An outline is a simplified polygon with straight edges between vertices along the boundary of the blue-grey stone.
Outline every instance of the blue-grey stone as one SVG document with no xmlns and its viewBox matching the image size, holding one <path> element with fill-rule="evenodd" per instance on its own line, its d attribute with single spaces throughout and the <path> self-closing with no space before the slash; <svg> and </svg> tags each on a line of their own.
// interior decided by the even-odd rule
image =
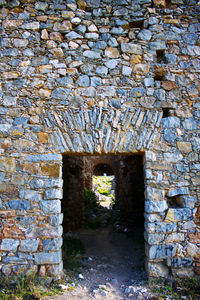
<svg viewBox="0 0 200 300">
<path fill-rule="evenodd" d="M 8 110 L 8 108 L 0 107 L 0 115 L 4 115 L 7 114 Z"/>
<path fill-rule="evenodd" d="M 167 223 L 161 222 L 157 222 L 155 223 L 149 223 L 145 224 L 145 227 L 148 232 L 155 233 L 169 233 L 176 232 L 177 230 L 177 224 L 175 223 Z"/>
<path fill-rule="evenodd" d="M 195 33 L 199 31 L 200 31 L 200 24 L 198 23 L 194 23 L 196 24 L 190 24 L 188 27 L 188 31 L 191 33 Z"/>
<path fill-rule="evenodd" d="M 83 56 L 84 56 L 91 59 L 97 59 L 101 58 L 101 56 L 99 52 L 88 50 L 87 50 L 83 52 Z"/>
<path fill-rule="evenodd" d="M 86 0 L 86 3 L 88 7 L 96 8 L 100 7 L 100 0 Z"/>
<path fill-rule="evenodd" d="M 144 82 L 145 87 L 153 87 L 154 85 L 154 79 L 152 78 L 146 78 L 145 77 Z"/>
<path fill-rule="evenodd" d="M 32 57 L 35 55 L 32 49 L 30 48 L 26 49 L 24 49 L 22 53 L 23 53 L 23 56 Z M 43 64 L 45 64 L 44 62 Z"/>
<path fill-rule="evenodd" d="M 158 23 L 159 21 L 159 19 L 155 17 L 150 17 L 148 20 L 149 25 L 154 25 Z"/>
<path fill-rule="evenodd" d="M 157 201 L 164 200 L 165 196 L 165 192 L 164 189 L 153 188 L 149 186 L 146 189 L 146 199 L 150 201 L 155 201 L 153 200 Z"/>
<path fill-rule="evenodd" d="M 71 89 L 61 88 L 57 88 L 53 90 L 52 95 L 51 93 L 52 98 L 59 99 L 64 99 L 68 98 L 69 95 L 71 91 Z"/>
<path fill-rule="evenodd" d="M 41 200 L 41 196 L 39 192 L 38 191 L 26 189 L 26 190 L 21 189 L 19 195 L 21 199 L 24 199 L 33 201 L 38 202 Z"/>
<path fill-rule="evenodd" d="M 24 240 L 21 240 L 21 244 L 19 250 L 23 252 L 36 252 L 38 249 L 39 244 L 40 240 L 38 239 L 28 239 Z"/>
<path fill-rule="evenodd" d="M 69 76 L 67 77 L 63 77 L 56 79 L 56 81 L 59 85 L 60 86 L 67 87 L 71 87 L 73 84 L 73 78 Z"/>
<path fill-rule="evenodd" d="M 166 117 L 168 118 L 163 118 L 162 120 L 162 124 L 164 128 L 180 128 L 180 119 L 177 117 Z"/>
<path fill-rule="evenodd" d="M 44 199 L 61 199 L 63 195 L 62 192 L 62 190 L 61 189 L 51 188 L 53 189 L 49 189 L 45 190 L 44 197 Z"/>
<path fill-rule="evenodd" d="M 170 209 L 173 210 L 174 216 L 174 220 L 175 218 L 176 222 L 180 222 L 192 220 L 192 210 L 189 208 L 178 208 L 174 209 Z"/>
<path fill-rule="evenodd" d="M 98 66 L 96 70 L 96 73 L 99 75 L 107 75 L 108 73 L 108 68 L 103 66 Z"/>
<path fill-rule="evenodd" d="M 135 87 L 137 88 L 133 88 L 130 93 L 130 97 L 136 98 L 140 98 L 140 97 L 144 96 L 145 91 L 143 87 Z"/>
<path fill-rule="evenodd" d="M 49 63 L 49 58 L 46 56 L 39 56 L 41 57 L 36 57 L 32 59 L 32 65 L 35 66 L 45 65 Z"/>
<path fill-rule="evenodd" d="M 8 264 L 21 264 L 26 265 L 27 263 L 27 261 L 25 259 L 14 256 L 6 256 L 2 258 L 3 263 Z"/>
<path fill-rule="evenodd" d="M 6 38 L 1 38 L 0 36 L 0 47 L 9 47 L 10 45 L 10 39 Z"/>
<path fill-rule="evenodd" d="M 169 190 L 167 194 L 168 197 L 173 197 L 179 195 L 188 195 L 189 193 L 189 189 L 186 187 L 180 187 L 182 188 L 172 189 L 174 190 Z"/>
<path fill-rule="evenodd" d="M 30 208 L 30 202 L 26 200 L 10 200 L 7 202 L 7 206 L 12 209 L 15 210 L 22 210 L 22 211 L 26 210 L 30 210 L 31 206 Z"/>
<path fill-rule="evenodd" d="M 48 265 L 51 264 L 59 264 L 61 262 L 62 258 L 61 251 L 56 251 L 58 252 L 48 252 L 36 253 L 34 254 L 35 258 L 35 263 L 39 265 L 48 264 Z"/>
<path fill-rule="evenodd" d="M 4 134 L 9 134 L 10 130 L 12 127 L 12 125 L 10 124 L 0 124 L 0 132 Z"/>
<path fill-rule="evenodd" d="M 98 40 L 99 36 L 99 34 L 95 32 L 90 32 L 85 34 L 85 38 L 89 40 Z"/>
<path fill-rule="evenodd" d="M 181 61 L 179 62 L 180 68 L 185 69 L 189 68 L 188 67 L 188 66 L 187 62 L 183 61 Z"/>
<path fill-rule="evenodd" d="M 108 42 L 109 38 L 110 40 L 111 34 L 107 33 L 103 33 L 101 36 L 101 39 L 106 42 Z"/>
<path fill-rule="evenodd" d="M 0 244 L 0 249 L 3 251 L 8 251 L 13 252 L 17 251 L 17 249 L 19 244 L 19 240 L 15 239 L 7 238 L 9 239 L 3 239 L 1 245 Z"/>
<path fill-rule="evenodd" d="M 194 208 L 197 201 L 197 199 L 193 196 L 181 196 L 180 198 L 182 203 L 182 207 L 193 209 Z"/>
<path fill-rule="evenodd" d="M 191 130 L 196 130 L 197 128 L 197 122 L 194 120 L 196 119 L 190 118 L 186 119 L 184 119 L 184 121 L 182 123 L 184 129 Z"/>
<path fill-rule="evenodd" d="M 18 250 L 18 257 L 22 259 L 29 260 L 29 261 L 32 260 L 33 262 L 34 259 L 33 254 L 23 252 L 19 252 Z M 15 271 L 13 267 L 12 267 L 13 272 L 15 272 L 16 268 Z M 14 267 L 18 267 L 19 266 L 14 266 Z"/>
<path fill-rule="evenodd" d="M 177 138 L 176 134 L 176 130 L 174 129 L 165 129 L 164 132 L 164 138 L 167 142 L 171 142 L 171 143 L 175 142 L 176 138 Z"/>
<path fill-rule="evenodd" d="M 46 251 L 55 251 L 60 250 L 60 249 L 62 245 L 62 238 L 57 238 L 53 239 L 48 239 L 43 241 L 43 250 Z"/>
<path fill-rule="evenodd" d="M 20 224 L 24 226 L 25 224 L 25 226 L 30 225 L 34 223 L 35 223 L 37 218 L 35 217 L 26 216 L 24 217 L 17 217 L 16 219 Z"/>
<path fill-rule="evenodd" d="M 85 25 L 81 24 L 76 28 L 76 31 L 82 34 L 86 34 L 85 33 L 87 29 Z"/>
<path fill-rule="evenodd" d="M 48 188 L 57 187 L 61 188 L 63 184 L 63 180 L 59 179 L 51 178 L 47 179 L 38 178 L 36 179 L 34 179 L 30 181 L 30 184 L 29 182 L 31 188 L 33 189 Z"/>
<path fill-rule="evenodd" d="M 102 8 L 96 8 L 98 9 L 93 9 L 92 14 L 96 17 L 98 17 L 103 15 L 102 10 Z"/>
<path fill-rule="evenodd" d="M 79 76 L 76 82 L 77 85 L 80 86 L 86 87 L 89 86 L 90 80 L 88 76 L 86 75 L 83 75 Z"/>
<path fill-rule="evenodd" d="M 188 34 L 184 34 L 184 40 L 185 40 L 187 44 L 191 44 L 192 45 L 196 44 L 196 42 L 198 38 L 198 34 L 196 33 L 186 33 Z"/>
<path fill-rule="evenodd" d="M 117 96 L 122 96 L 127 97 L 128 95 L 128 90 L 122 88 L 118 88 L 116 92 L 117 92 Z"/>
<path fill-rule="evenodd" d="M 173 54 L 167 54 L 166 52 L 165 56 L 166 62 L 170 64 L 171 63 L 172 64 L 176 64 L 177 60 L 177 55 Z"/>
<path fill-rule="evenodd" d="M 19 51 L 15 48 L 11 48 L 3 50 L 3 54 L 4 56 L 8 56 L 15 57 L 19 55 Z"/>
<path fill-rule="evenodd" d="M 0 172 L 0 183 L 4 180 L 5 176 L 5 173 L 4 172 Z"/>
<path fill-rule="evenodd" d="M 117 109 L 120 109 L 121 107 L 121 100 L 117 99 L 119 100 L 112 99 L 111 102 L 112 106 Z"/>
<path fill-rule="evenodd" d="M 167 264 L 172 267 L 175 268 L 188 268 L 193 266 L 193 261 L 191 257 L 187 258 L 188 257 L 176 257 L 172 258 L 168 258 L 167 260 Z"/>
<path fill-rule="evenodd" d="M 162 40 L 158 41 L 152 42 L 149 43 L 150 49 L 155 50 L 165 50 L 166 48 L 166 42 L 164 41 L 160 41 Z"/>
<path fill-rule="evenodd" d="M 156 201 L 146 201 L 145 204 L 145 212 L 150 213 L 154 213 L 163 212 L 167 210 L 168 206 L 166 202 L 167 201 L 158 201 L 154 200 Z"/>
<path fill-rule="evenodd" d="M 142 40 L 143 41 L 150 41 L 152 36 L 152 34 L 150 30 L 144 29 L 138 34 L 138 39 Z"/>
<path fill-rule="evenodd" d="M 17 67 L 19 65 L 20 61 L 19 59 L 12 59 L 12 60 L 8 62 L 8 64 L 14 67 Z"/>
<path fill-rule="evenodd" d="M 40 201 L 39 205 L 40 205 L 41 210 L 46 214 L 51 214 L 60 213 L 61 211 L 61 201 L 59 200 L 43 200 L 45 201 Z"/>
<path fill-rule="evenodd" d="M 80 39 L 84 38 L 83 37 L 83 36 L 74 31 L 73 31 L 69 32 L 69 33 L 65 35 L 69 40 Z"/>
<path fill-rule="evenodd" d="M 154 95 L 158 100 L 163 101 L 165 100 L 165 93 L 166 95 L 165 90 L 161 89 L 157 89 L 156 91 L 155 89 Z"/>
<path fill-rule="evenodd" d="M 105 62 L 106 67 L 108 67 L 110 69 L 115 69 L 119 63 L 119 59 L 112 59 Z"/>
<path fill-rule="evenodd" d="M 113 37 L 111 37 L 108 42 L 108 45 L 111 47 L 117 47 L 118 45 L 118 44 L 117 40 Z"/>
<path fill-rule="evenodd" d="M 184 172 L 189 172 L 189 168 L 188 167 L 183 165 L 184 164 L 178 164 L 177 163 L 176 168 L 179 172 L 186 173 Z"/>
<path fill-rule="evenodd" d="M 183 159 L 183 155 L 179 153 L 175 152 L 176 153 L 172 153 L 168 152 L 169 153 L 164 153 L 164 160 L 168 161 L 169 162 L 175 162 L 175 163 Z"/>
<path fill-rule="evenodd" d="M 29 118 L 23 117 L 16 117 L 14 120 L 13 124 L 14 126 L 17 125 L 23 125 L 28 123 Z"/>
<path fill-rule="evenodd" d="M 63 214 L 56 214 L 58 215 L 53 215 L 48 217 L 48 223 L 53 226 L 57 226 L 61 224 L 62 224 L 63 220 Z"/>
<path fill-rule="evenodd" d="M 155 259 L 166 259 L 175 256 L 176 252 L 176 245 L 152 245 L 147 248 L 147 255 L 150 260 Z"/>
<path fill-rule="evenodd" d="M 26 160 L 31 162 L 50 161 L 62 161 L 62 155 L 58 154 L 51 153 L 47 154 L 40 154 L 32 155 L 30 154 L 25 156 L 25 158 Z"/>
<path fill-rule="evenodd" d="M 124 31 L 122 27 L 113 27 L 111 30 L 111 34 L 119 35 L 123 34 Z"/>
<path fill-rule="evenodd" d="M 94 48 L 100 49 L 104 50 L 107 46 L 107 43 L 104 41 L 98 41 L 94 44 Z"/>
<path fill-rule="evenodd" d="M 95 76 L 91 78 L 91 86 L 95 87 L 100 86 L 101 86 L 102 79 L 99 77 L 95 77 Z"/>
<path fill-rule="evenodd" d="M 32 105 L 32 101 L 28 99 L 23 99 L 22 101 L 22 105 L 25 107 L 31 107 Z"/>
</svg>

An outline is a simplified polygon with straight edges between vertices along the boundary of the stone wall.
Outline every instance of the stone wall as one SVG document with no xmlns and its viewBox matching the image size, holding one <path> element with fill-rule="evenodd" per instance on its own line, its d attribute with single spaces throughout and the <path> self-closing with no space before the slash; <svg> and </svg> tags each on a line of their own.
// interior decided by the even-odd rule
<svg viewBox="0 0 200 300">
<path fill-rule="evenodd" d="M 62 257 L 61 253 L 62 221 L 61 207 L 62 191 L 62 154 L 123 154 L 144 153 L 145 187 L 145 230 L 147 271 L 150 276 L 166 276 L 170 273 L 181 275 L 194 275 L 200 273 L 200 208 L 200 139 L 199 135 L 200 119 L 199 82 L 200 56 L 199 22 L 200 2 L 192 0 L 139 0 L 135 1 L 125 0 L 84 0 L 12 1 L 0 0 L 0 66 L 1 74 L 0 97 L 0 181 L 1 253 L 0 268 L 3 274 L 19 273 L 28 270 L 59 277 L 62 272 Z"/>
</svg>

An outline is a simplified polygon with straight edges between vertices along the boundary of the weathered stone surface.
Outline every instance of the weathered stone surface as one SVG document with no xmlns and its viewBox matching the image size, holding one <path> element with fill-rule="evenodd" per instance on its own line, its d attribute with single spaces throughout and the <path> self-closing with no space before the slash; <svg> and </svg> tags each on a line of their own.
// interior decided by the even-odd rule
<svg viewBox="0 0 200 300">
<path fill-rule="evenodd" d="M 40 204 L 41 210 L 46 214 L 51 214 L 60 213 L 61 211 L 61 204 L 60 200 L 44 200 L 46 201 L 41 201 Z"/>
<path fill-rule="evenodd" d="M 165 220 L 165 222 L 170 222 L 168 223 L 175 222 L 181 222 L 185 221 L 193 219 L 192 218 L 192 214 L 191 209 L 187 208 L 180 208 L 172 209 L 174 208 L 169 208 L 166 215 Z"/>
<path fill-rule="evenodd" d="M 22 240 L 20 246 L 19 250 L 23 252 L 37 252 L 40 240 L 39 242 L 39 239 L 28 239 L 26 240 Z"/>
<path fill-rule="evenodd" d="M 123 43 L 122 42 L 121 47 L 122 52 L 130 54 L 142 54 L 142 49 L 140 45 L 133 44 L 129 43 Z"/>
<path fill-rule="evenodd" d="M 147 254 L 150 260 L 155 259 L 166 259 L 175 256 L 176 250 L 176 245 L 151 245 L 153 246 L 149 246 L 147 250 Z"/>
<path fill-rule="evenodd" d="M 56 239 L 44 240 L 43 243 L 43 250 L 46 251 L 55 251 L 60 250 L 60 249 L 62 245 L 62 239 L 60 238 Z"/>
<path fill-rule="evenodd" d="M 8 238 L 9 239 L 4 239 L 1 244 L 0 247 L 1 250 L 4 251 L 10 251 L 15 252 L 17 249 L 19 245 L 19 240 Z"/>
<path fill-rule="evenodd" d="M 62 258 L 61 251 L 57 251 L 59 252 L 46 252 L 38 253 L 34 254 L 35 258 L 35 263 L 39 265 L 48 264 L 58 264 L 60 263 Z"/>
</svg>

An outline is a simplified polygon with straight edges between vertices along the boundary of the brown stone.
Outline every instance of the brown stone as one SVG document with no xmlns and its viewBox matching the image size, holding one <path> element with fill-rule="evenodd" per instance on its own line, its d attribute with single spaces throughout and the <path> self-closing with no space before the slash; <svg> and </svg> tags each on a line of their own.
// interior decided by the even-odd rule
<svg viewBox="0 0 200 300">
<path fill-rule="evenodd" d="M 13 238 L 24 239 L 25 237 L 25 236 L 24 232 L 15 225 L 7 226 L 9 225 L 4 225 L 2 233 L 3 233 L 4 238 Z"/>
<path fill-rule="evenodd" d="M 164 0 L 153 0 L 153 3 L 157 6 L 164 8 L 166 7 L 166 1 Z"/>
<path fill-rule="evenodd" d="M 15 217 L 16 216 L 16 212 L 12 210 L 13 211 L 9 211 L 5 210 L 6 211 L 1 210 L 0 213 L 0 217 L 3 218 L 8 218 Z"/>
<path fill-rule="evenodd" d="M 70 11 L 63 11 L 62 13 L 62 17 L 65 18 L 70 18 L 70 19 L 74 17 L 75 16 L 74 12 Z"/>
<path fill-rule="evenodd" d="M 62 48 L 55 48 L 51 50 L 51 51 L 55 57 L 63 57 L 64 55 Z"/>
<path fill-rule="evenodd" d="M 36 18 L 38 21 L 45 22 L 47 21 L 47 16 L 43 15 L 45 16 L 41 15 L 43 16 L 37 16 Z"/>
<path fill-rule="evenodd" d="M 139 75 L 147 74 L 149 72 L 150 66 L 149 64 L 136 64 L 133 69 L 133 72 Z"/>
<path fill-rule="evenodd" d="M 12 186 L 10 186 L 7 184 L 1 183 L 0 186 L 0 194 L 8 196 L 13 196 L 18 197 L 19 195 L 19 190 L 16 188 Z"/>
<path fill-rule="evenodd" d="M 60 165 L 56 164 L 46 164 L 42 166 L 41 167 L 41 172 L 43 175 L 47 175 L 53 177 L 59 177 L 61 172 L 61 168 Z"/>
<path fill-rule="evenodd" d="M 47 133 L 42 132 L 38 133 L 38 139 L 39 143 L 48 143 L 49 141 L 49 134 Z"/>
<path fill-rule="evenodd" d="M 0 171 L 13 172 L 15 171 L 16 167 L 15 158 L 9 157 L 0 157 Z"/>
<path fill-rule="evenodd" d="M 198 275 L 200 275 L 200 263 L 197 263 L 194 269 L 194 272 Z"/>
<path fill-rule="evenodd" d="M 125 37 L 120 37 L 116 40 L 121 44 L 122 43 L 128 43 L 129 42 L 129 38 Z"/>
<path fill-rule="evenodd" d="M 16 27 L 20 26 L 23 22 L 23 20 L 6 20 L 2 22 L 4 23 L 3 24 L 4 28 L 6 28 L 13 29 L 11 28 L 16 29 Z"/>
<path fill-rule="evenodd" d="M 156 77 L 157 76 L 161 76 L 162 77 L 166 75 L 167 71 L 168 70 L 164 67 L 160 67 L 162 66 L 155 65 L 154 68 Z"/>
<path fill-rule="evenodd" d="M 105 56 L 109 57 L 110 58 L 118 58 L 119 56 L 119 52 L 117 48 L 109 47 L 108 46 L 105 50 Z"/>
<path fill-rule="evenodd" d="M 57 47 L 57 43 L 56 42 L 52 40 L 48 40 L 47 43 L 47 47 L 48 49 L 55 48 Z"/>
<path fill-rule="evenodd" d="M 196 244 L 200 243 L 200 232 L 198 232 L 194 234 L 189 234 L 189 241 L 192 243 Z"/>
<path fill-rule="evenodd" d="M 4 72 L 3 74 L 2 72 L 2 77 L 6 78 L 7 79 L 14 79 L 19 77 L 19 73 L 17 72 Z"/>
<path fill-rule="evenodd" d="M 48 89 L 40 89 L 38 92 L 41 97 L 49 98 L 51 95 L 52 91 Z"/>
<path fill-rule="evenodd" d="M 164 81 L 163 80 L 162 85 L 164 89 L 169 91 L 175 89 L 179 88 L 177 87 L 179 86 L 175 83 L 177 82 L 171 81 Z"/>
<path fill-rule="evenodd" d="M 132 55 L 130 59 L 130 63 L 133 64 L 137 64 L 141 62 L 142 60 L 142 56 L 140 55 Z"/>
<path fill-rule="evenodd" d="M 86 2 L 82 0 L 78 0 L 77 3 L 79 9 L 86 10 L 87 6 Z"/>
<path fill-rule="evenodd" d="M 25 172 L 28 172 L 30 174 L 36 174 L 40 172 L 40 169 L 38 164 L 25 162 L 23 163 L 24 162 L 19 162 L 17 165 L 17 167 L 21 169 Z"/>
<path fill-rule="evenodd" d="M 51 32 L 50 35 L 50 39 L 55 41 L 59 41 L 62 42 L 63 41 L 63 37 L 61 33 L 57 32 Z"/>
</svg>

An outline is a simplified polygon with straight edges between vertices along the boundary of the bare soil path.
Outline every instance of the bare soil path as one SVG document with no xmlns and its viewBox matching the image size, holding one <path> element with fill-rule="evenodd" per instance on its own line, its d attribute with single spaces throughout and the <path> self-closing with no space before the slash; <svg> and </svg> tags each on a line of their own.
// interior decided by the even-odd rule
<svg viewBox="0 0 200 300">
<path fill-rule="evenodd" d="M 141 231 L 136 233 L 131 238 L 125 233 L 121 233 L 113 231 L 112 227 L 108 226 L 97 230 L 87 229 L 81 229 L 75 232 L 75 237 L 80 239 L 83 243 L 86 251 L 85 255 L 85 259 L 82 260 L 82 265 L 77 275 L 76 284 L 77 285 L 70 289 L 68 284 L 66 284 L 66 292 L 62 295 L 45 298 L 46 299 L 55 299 L 59 300 L 70 299 L 80 299 L 84 300 L 89 299 L 111 299 L 115 300 L 130 299 L 135 299 L 139 300 L 146 299 L 152 299 L 146 283 L 147 278 L 144 268 L 144 244 Z"/>
</svg>

